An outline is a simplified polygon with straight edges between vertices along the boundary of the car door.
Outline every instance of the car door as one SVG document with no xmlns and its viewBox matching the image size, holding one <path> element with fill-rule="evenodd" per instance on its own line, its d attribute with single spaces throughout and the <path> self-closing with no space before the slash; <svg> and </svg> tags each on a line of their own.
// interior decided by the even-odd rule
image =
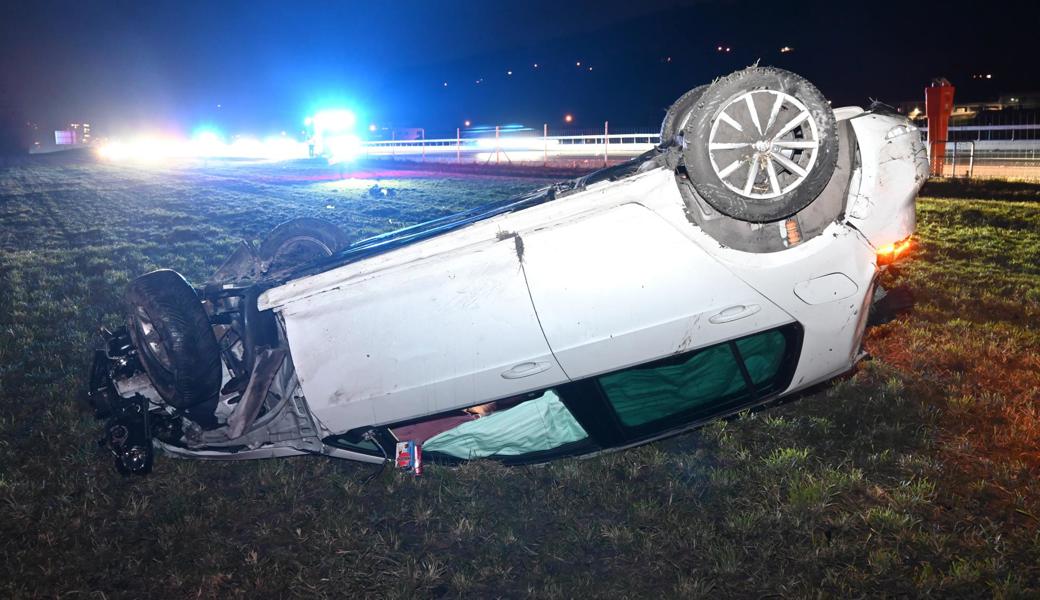
<svg viewBox="0 0 1040 600">
<path fill-rule="evenodd" d="M 424 461 L 451 462 L 489 458 L 508 464 L 527 464 L 633 446 L 667 436 L 776 399 L 789 385 L 798 364 L 804 331 L 799 323 L 788 324 L 617 371 L 473 407 L 389 425 L 385 440 L 413 442 L 421 446 Z M 329 445 L 378 457 L 389 451 L 362 437 L 368 429 L 363 428 L 324 439 Z"/>
<path fill-rule="evenodd" d="M 412 261 L 386 254 L 385 261 L 399 263 L 377 269 L 362 262 L 317 275 L 318 283 L 293 282 L 302 291 L 275 309 L 281 313 L 296 370 L 311 410 L 329 430 L 338 431 L 408 419 L 549 387 L 567 380 L 565 375 L 553 357 L 540 328 L 528 293 L 514 240 L 490 236 L 464 244 L 449 235 L 405 249 Z"/>
<path fill-rule="evenodd" d="M 570 380 L 578 380 L 659 359 L 791 322 L 791 317 L 716 261 L 669 222 L 634 201 L 578 215 L 524 232 L 524 267 L 531 294 L 546 340 Z"/>
</svg>

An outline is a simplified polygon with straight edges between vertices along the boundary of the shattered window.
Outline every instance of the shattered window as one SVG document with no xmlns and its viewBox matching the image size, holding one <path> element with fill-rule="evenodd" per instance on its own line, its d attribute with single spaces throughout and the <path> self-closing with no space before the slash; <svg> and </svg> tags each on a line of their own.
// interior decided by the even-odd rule
<svg viewBox="0 0 1040 600">
<path fill-rule="evenodd" d="M 624 426 L 636 427 L 700 409 L 707 410 L 751 395 L 735 354 L 728 342 L 679 357 L 601 377 L 599 381 L 604 392 Z M 771 381 L 778 373 L 786 348 L 786 340 L 783 334 L 774 330 L 737 340 L 736 345 L 753 382 L 757 388 Z"/>
<path fill-rule="evenodd" d="M 462 459 L 473 459 L 493 456 L 506 457 L 546 451 L 587 439 L 586 432 L 570 413 L 553 390 L 548 390 L 538 397 L 527 400 L 508 409 L 496 411 L 476 419 L 466 421 L 455 427 L 427 439 L 423 445 L 424 452 L 434 452 Z"/>
</svg>

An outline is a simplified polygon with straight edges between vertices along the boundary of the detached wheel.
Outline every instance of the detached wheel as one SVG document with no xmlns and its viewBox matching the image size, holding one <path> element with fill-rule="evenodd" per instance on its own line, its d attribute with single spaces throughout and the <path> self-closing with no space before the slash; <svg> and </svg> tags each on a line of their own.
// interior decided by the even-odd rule
<svg viewBox="0 0 1040 600">
<path fill-rule="evenodd" d="M 683 157 L 693 187 L 706 202 L 723 214 L 744 221 L 759 223 L 781 220 L 802 210 L 818 197 L 833 175 L 838 155 L 838 134 L 833 112 L 823 95 L 807 80 L 791 72 L 773 68 L 753 67 L 732 74 L 714 83 L 704 91 L 684 128 L 685 145 Z"/>
<path fill-rule="evenodd" d="M 346 234 L 339 228 L 330 222 L 316 218 L 303 217 L 290 220 L 279 225 L 261 242 L 258 252 L 263 272 L 290 269 L 320 258 L 331 256 L 346 246 L 348 242 Z"/>
<path fill-rule="evenodd" d="M 690 90 L 674 102 L 669 108 L 662 122 L 660 136 L 660 145 L 667 147 L 679 142 L 679 136 L 683 134 L 684 129 L 693 111 L 708 85 L 701 85 Z"/>
<path fill-rule="evenodd" d="M 218 403 L 222 373 L 219 348 L 206 313 L 196 292 L 181 275 L 171 270 L 157 270 L 139 277 L 129 284 L 126 294 L 129 312 L 129 330 L 141 363 L 163 400 L 175 408 L 183 409 L 189 418 L 205 428 L 215 428 L 217 424 L 214 412 Z"/>
</svg>

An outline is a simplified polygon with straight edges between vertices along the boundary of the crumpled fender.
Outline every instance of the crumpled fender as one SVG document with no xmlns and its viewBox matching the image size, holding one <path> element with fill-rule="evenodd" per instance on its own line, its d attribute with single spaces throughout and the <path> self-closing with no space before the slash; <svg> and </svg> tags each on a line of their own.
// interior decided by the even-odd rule
<svg viewBox="0 0 1040 600">
<path fill-rule="evenodd" d="M 926 149 L 918 130 L 906 119 L 900 116 L 871 112 L 867 112 L 849 120 L 856 134 L 860 156 L 860 169 L 850 183 L 849 200 L 846 215 L 847 222 L 861 232 L 875 248 L 902 240 L 913 233 L 916 225 L 915 197 L 929 175 Z"/>
</svg>

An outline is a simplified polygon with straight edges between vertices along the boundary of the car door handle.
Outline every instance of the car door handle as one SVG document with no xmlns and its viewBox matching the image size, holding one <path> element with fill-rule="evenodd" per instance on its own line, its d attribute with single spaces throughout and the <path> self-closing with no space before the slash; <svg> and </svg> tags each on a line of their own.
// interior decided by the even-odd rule
<svg viewBox="0 0 1040 600">
<path fill-rule="evenodd" d="M 715 315 L 709 318 L 709 322 L 713 324 L 719 324 L 726 323 L 741 319 L 755 314 L 761 310 L 760 306 L 756 304 L 750 304 L 748 305 L 738 305 L 729 307 L 721 311 Z"/>
<path fill-rule="evenodd" d="M 548 370 L 553 365 L 549 362 L 523 362 L 501 373 L 501 377 L 508 379 L 516 379 L 531 376 Z"/>
</svg>

